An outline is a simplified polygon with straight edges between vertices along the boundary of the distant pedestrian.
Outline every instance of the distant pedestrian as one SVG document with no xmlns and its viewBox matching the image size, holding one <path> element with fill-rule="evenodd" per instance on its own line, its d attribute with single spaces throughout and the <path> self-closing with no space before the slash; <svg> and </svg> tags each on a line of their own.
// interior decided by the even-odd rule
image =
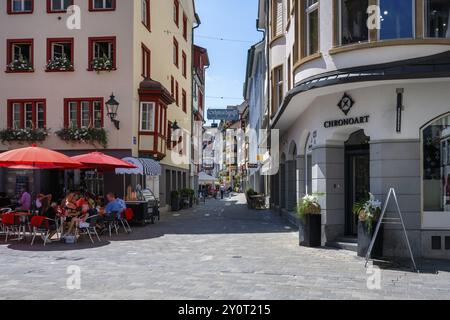
<svg viewBox="0 0 450 320">
<path fill-rule="evenodd" d="M 223 184 L 220 186 L 221 199 L 224 199 L 225 187 Z"/>
</svg>

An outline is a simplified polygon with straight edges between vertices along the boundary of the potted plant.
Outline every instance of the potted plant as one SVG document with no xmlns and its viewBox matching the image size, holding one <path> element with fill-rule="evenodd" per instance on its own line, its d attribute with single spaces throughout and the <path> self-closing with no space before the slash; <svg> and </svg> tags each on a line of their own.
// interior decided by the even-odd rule
<svg viewBox="0 0 450 320">
<path fill-rule="evenodd" d="M 181 190 L 180 191 L 181 200 L 180 203 L 182 209 L 188 208 L 190 204 L 190 190 L 187 188 L 185 188 Z"/>
<path fill-rule="evenodd" d="M 171 192 L 171 205 L 172 211 L 179 211 L 180 209 L 180 205 L 179 207 L 180 201 L 180 197 L 179 192 L 174 190 L 174 191 Z"/>
<path fill-rule="evenodd" d="M 67 58 L 68 57 L 64 55 L 61 57 L 56 57 L 48 61 L 46 68 L 49 71 L 73 71 L 73 65 L 71 61 Z"/>
<path fill-rule="evenodd" d="M 8 63 L 7 69 L 12 72 L 20 71 L 25 72 L 29 72 L 33 71 L 33 67 L 32 66 L 28 61 L 27 59 L 26 59 L 22 56 L 18 57 L 20 58 L 13 60 L 9 65 Z"/>
<path fill-rule="evenodd" d="M 375 197 L 369 192 L 369 199 L 360 201 L 354 204 L 353 209 L 353 213 L 358 216 L 358 256 L 365 257 L 367 253 L 374 234 L 375 228 L 381 214 L 381 201 L 375 199 Z M 383 248 L 383 230 L 381 226 L 371 254 L 372 257 L 381 257 Z"/>
<path fill-rule="evenodd" d="M 297 212 L 303 225 L 299 230 L 300 245 L 308 247 L 321 247 L 321 207 L 318 201 L 319 194 L 305 195 L 299 202 L 297 208 Z"/>
<path fill-rule="evenodd" d="M 257 195 L 257 191 L 256 193 L 252 188 L 249 188 L 246 192 L 245 196 L 246 194 L 247 205 L 249 209 L 254 209 L 254 203 L 251 197 Z"/>
<path fill-rule="evenodd" d="M 188 189 L 189 201 L 189 207 L 192 208 L 194 203 L 195 197 L 195 190 L 191 189 Z"/>
</svg>

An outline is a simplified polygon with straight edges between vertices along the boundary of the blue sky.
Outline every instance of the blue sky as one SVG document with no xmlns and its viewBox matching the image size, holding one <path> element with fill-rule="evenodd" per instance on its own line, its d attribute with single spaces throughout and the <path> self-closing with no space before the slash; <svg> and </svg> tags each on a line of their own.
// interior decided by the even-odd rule
<svg viewBox="0 0 450 320">
<path fill-rule="evenodd" d="M 196 31 L 195 43 L 208 49 L 211 66 L 207 71 L 206 86 L 206 108 L 224 108 L 228 105 L 240 104 L 243 100 L 242 94 L 246 68 L 247 52 L 251 45 L 262 39 L 262 33 L 256 30 L 256 24 L 258 4 L 258 0 L 196 0 L 196 10 L 200 17 L 202 24 Z M 242 41 L 220 41 L 208 37 L 238 40 Z M 230 97 L 239 99 L 220 99 L 214 97 Z"/>
</svg>

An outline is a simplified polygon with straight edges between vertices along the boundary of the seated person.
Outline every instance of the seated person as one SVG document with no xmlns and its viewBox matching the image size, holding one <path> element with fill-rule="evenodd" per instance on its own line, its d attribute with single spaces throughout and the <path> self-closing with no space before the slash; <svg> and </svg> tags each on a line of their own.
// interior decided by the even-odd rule
<svg viewBox="0 0 450 320">
<path fill-rule="evenodd" d="M 124 201 L 120 199 L 116 198 L 116 196 L 112 193 L 108 193 L 106 197 L 107 197 L 108 203 L 106 206 L 104 211 L 105 215 L 110 215 L 115 212 L 116 213 L 120 216 L 120 215 L 125 208 L 126 210 L 126 206 Z"/>
<path fill-rule="evenodd" d="M 83 204 L 81 208 L 81 214 L 77 217 L 73 217 L 69 224 L 68 234 L 72 234 L 75 228 L 81 227 L 85 227 L 89 225 L 90 224 L 86 222 L 89 217 L 96 214 L 89 206 L 88 204 Z"/>
<path fill-rule="evenodd" d="M 57 230 L 56 225 L 57 213 L 57 209 L 58 205 L 56 203 L 52 203 L 51 205 L 47 207 L 43 213 L 43 217 L 44 216 L 48 219 L 48 223 L 50 231 L 48 239 L 50 239 L 56 234 Z"/>
</svg>

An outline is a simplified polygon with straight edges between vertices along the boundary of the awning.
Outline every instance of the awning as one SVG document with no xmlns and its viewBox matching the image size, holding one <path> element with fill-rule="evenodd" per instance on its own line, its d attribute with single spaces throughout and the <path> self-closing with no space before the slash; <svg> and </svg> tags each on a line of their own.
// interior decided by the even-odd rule
<svg viewBox="0 0 450 320">
<path fill-rule="evenodd" d="M 152 176 L 160 176 L 162 171 L 161 166 L 158 162 L 152 159 L 128 157 L 121 160 L 125 161 L 137 167 L 134 169 L 116 169 L 116 174 L 132 174 Z"/>
<path fill-rule="evenodd" d="M 198 176 L 198 180 L 199 184 L 210 183 L 210 184 L 214 184 L 216 180 L 214 177 L 209 175 L 204 172 L 200 172 Z"/>
</svg>

